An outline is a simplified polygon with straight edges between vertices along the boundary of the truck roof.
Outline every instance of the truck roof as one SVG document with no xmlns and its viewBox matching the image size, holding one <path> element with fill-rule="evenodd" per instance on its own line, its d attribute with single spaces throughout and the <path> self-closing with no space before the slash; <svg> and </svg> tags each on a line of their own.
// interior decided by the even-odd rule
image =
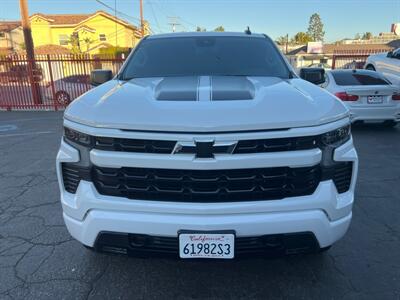
<svg viewBox="0 0 400 300">
<path fill-rule="evenodd" d="M 173 33 L 157 34 L 148 36 L 147 39 L 171 38 L 174 37 L 197 37 L 201 36 L 208 37 L 218 36 L 235 37 L 259 38 L 265 38 L 265 35 L 256 33 L 247 34 L 243 32 L 217 32 L 212 31 L 208 32 L 187 32 Z"/>
</svg>

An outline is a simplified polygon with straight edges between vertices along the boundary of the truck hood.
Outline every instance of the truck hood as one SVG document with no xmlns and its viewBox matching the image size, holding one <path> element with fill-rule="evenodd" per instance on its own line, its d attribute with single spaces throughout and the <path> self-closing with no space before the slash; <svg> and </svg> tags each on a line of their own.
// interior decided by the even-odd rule
<svg viewBox="0 0 400 300">
<path fill-rule="evenodd" d="M 346 117 L 348 112 L 344 105 L 335 97 L 324 90 L 308 82 L 297 78 L 288 80 L 272 77 L 234 77 L 230 76 L 214 78 L 203 76 L 199 77 L 151 78 L 134 79 L 127 82 L 113 80 L 89 91 L 74 101 L 65 111 L 65 119 L 94 127 L 147 131 L 180 132 L 214 132 L 283 129 L 299 127 L 314 126 L 330 122 Z"/>
</svg>

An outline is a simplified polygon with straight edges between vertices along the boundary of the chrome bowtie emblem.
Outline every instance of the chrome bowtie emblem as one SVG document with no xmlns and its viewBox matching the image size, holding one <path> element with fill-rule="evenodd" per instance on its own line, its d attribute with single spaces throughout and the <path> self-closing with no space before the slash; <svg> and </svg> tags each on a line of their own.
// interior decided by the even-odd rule
<svg viewBox="0 0 400 300">
<path fill-rule="evenodd" d="M 195 154 L 196 158 L 214 158 L 214 154 L 232 154 L 236 146 L 237 142 L 216 142 L 212 140 L 196 140 L 192 142 L 177 142 L 172 154 Z"/>
</svg>

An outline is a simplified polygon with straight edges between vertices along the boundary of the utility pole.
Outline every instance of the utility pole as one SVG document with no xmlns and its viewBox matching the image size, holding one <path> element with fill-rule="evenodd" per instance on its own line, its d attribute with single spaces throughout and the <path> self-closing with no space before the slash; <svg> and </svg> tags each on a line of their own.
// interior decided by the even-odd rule
<svg viewBox="0 0 400 300">
<path fill-rule="evenodd" d="M 288 46 L 289 40 L 289 36 L 287 33 L 286 38 L 286 45 L 285 54 L 288 54 Z"/>
<path fill-rule="evenodd" d="M 170 16 L 167 18 L 169 19 L 169 23 L 168 24 L 172 26 L 172 32 L 175 32 L 176 30 L 176 26 L 181 24 L 179 23 L 178 18 L 179 17 Z"/>
<path fill-rule="evenodd" d="M 143 0 L 140 0 L 140 15 L 141 31 L 141 35 L 143 39 L 144 36 L 144 26 L 143 11 Z"/>
<path fill-rule="evenodd" d="M 19 2 L 20 6 L 21 22 L 23 29 L 24 40 L 26 49 L 28 63 L 28 67 L 30 75 L 29 77 L 32 93 L 34 104 L 41 104 L 40 88 L 34 77 L 36 68 L 34 51 L 34 47 L 29 16 L 27 0 L 20 0 Z"/>
<path fill-rule="evenodd" d="M 30 60 L 34 60 L 34 48 L 31 30 L 30 22 L 29 17 L 27 0 L 21 0 L 19 1 L 20 5 L 21 21 L 23 29 L 24 40 L 26 49 L 27 57 Z"/>
</svg>

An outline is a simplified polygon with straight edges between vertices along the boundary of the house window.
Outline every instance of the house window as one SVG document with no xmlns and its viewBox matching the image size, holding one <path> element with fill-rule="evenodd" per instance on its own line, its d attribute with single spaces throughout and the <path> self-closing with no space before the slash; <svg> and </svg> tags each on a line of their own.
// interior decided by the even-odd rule
<svg viewBox="0 0 400 300">
<path fill-rule="evenodd" d="M 68 45 L 69 40 L 69 36 L 65 34 L 61 34 L 63 35 L 59 35 L 59 44 L 62 45 Z"/>
<path fill-rule="evenodd" d="M 0 32 L 0 36 L 1 40 L 3 38 L 5 38 L 5 32 Z"/>
<path fill-rule="evenodd" d="M 106 35 L 104 34 L 99 34 L 99 40 L 102 41 L 106 41 Z"/>
</svg>

